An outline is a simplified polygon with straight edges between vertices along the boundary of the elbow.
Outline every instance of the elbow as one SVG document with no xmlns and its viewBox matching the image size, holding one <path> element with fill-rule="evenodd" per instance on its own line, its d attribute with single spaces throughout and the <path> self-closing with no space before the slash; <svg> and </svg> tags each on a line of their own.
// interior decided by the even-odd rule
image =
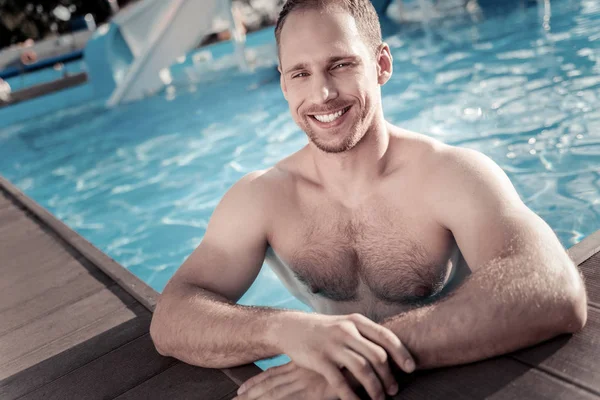
<svg viewBox="0 0 600 400">
<path fill-rule="evenodd" d="M 566 308 L 565 329 L 566 333 L 575 333 L 581 330 L 585 325 L 587 321 L 587 297 L 585 287 L 582 282 L 577 289 L 572 291 L 570 296 L 568 296 L 566 303 Z"/>
<path fill-rule="evenodd" d="M 161 316 L 160 307 L 157 305 L 156 309 L 152 317 L 150 325 L 149 332 L 151 339 L 158 353 L 163 356 L 172 356 L 172 353 L 168 350 L 169 346 L 166 340 L 167 336 L 164 331 L 165 322 L 162 320 Z"/>
<path fill-rule="evenodd" d="M 159 323 L 156 320 L 156 316 L 153 316 L 150 327 L 150 331 L 149 331 L 151 339 L 154 345 L 156 350 L 160 355 L 165 356 L 170 356 L 170 355 L 166 348 L 166 344 L 162 341 L 162 337 L 159 328 L 157 327 Z"/>
<path fill-rule="evenodd" d="M 570 322 L 567 327 L 569 333 L 574 333 L 580 331 L 585 325 L 587 321 L 587 301 L 585 291 L 582 295 L 572 301 L 570 305 L 571 312 L 570 313 L 571 315 Z"/>
</svg>

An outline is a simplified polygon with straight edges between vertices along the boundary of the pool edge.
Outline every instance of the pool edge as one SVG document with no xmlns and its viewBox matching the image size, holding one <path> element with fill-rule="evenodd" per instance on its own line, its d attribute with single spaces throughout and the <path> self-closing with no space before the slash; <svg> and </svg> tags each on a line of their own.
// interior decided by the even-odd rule
<svg viewBox="0 0 600 400">
<path fill-rule="evenodd" d="M 47 210 L 25 194 L 0 174 L 0 188 L 11 196 L 25 209 L 84 257 L 95 266 L 107 275 L 151 312 L 154 312 L 159 293 L 84 238 L 54 216 Z M 260 368 L 253 363 L 237 367 L 218 369 L 239 386 L 249 378 L 263 372 Z"/>
<path fill-rule="evenodd" d="M 120 286 L 151 312 L 153 312 L 159 295 L 156 291 L 126 269 L 65 224 L 7 180 L 0 174 L 0 189 L 6 191 L 34 216 L 98 268 L 114 280 Z M 566 250 L 575 265 L 579 265 L 600 251 L 600 230 L 596 230 L 581 241 Z M 219 369 L 234 382 L 239 385 L 251 377 L 259 374 L 263 370 L 254 364 L 249 364 L 243 366 Z"/>
</svg>

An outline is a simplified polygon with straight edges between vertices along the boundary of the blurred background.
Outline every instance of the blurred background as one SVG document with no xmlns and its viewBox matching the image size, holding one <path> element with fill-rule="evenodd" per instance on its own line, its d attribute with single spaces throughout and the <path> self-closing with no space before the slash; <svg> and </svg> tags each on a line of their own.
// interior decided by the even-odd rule
<svg viewBox="0 0 600 400">
<path fill-rule="evenodd" d="M 0 173 L 27 194 L 158 292 L 202 239 L 211 213 L 227 189 L 247 172 L 268 167 L 307 144 L 306 135 L 294 124 L 280 89 L 273 25 L 283 2 L 274 0 L 239 0 L 42 1 L 0 0 Z M 569 247 L 600 228 L 600 3 L 596 0 L 373 0 L 394 59 L 394 75 L 382 89 L 384 111 L 388 121 L 454 145 L 472 148 L 485 153 L 504 169 L 527 205 L 551 226 L 565 247 Z M 308 309 L 289 293 L 266 265 L 240 303 Z"/>
<path fill-rule="evenodd" d="M 125 6 L 138 0 L 58 0 L 36 1 L 10 0 L 0 0 L 0 49 L 13 45 L 22 45 L 28 40 L 38 41 L 45 38 L 72 33 L 85 27 L 85 16 L 90 15 L 98 25 L 107 22 L 111 16 Z M 244 23 L 249 32 L 274 24 L 279 10 L 283 3 L 281 0 L 264 0 L 260 1 L 242 0 L 236 0 L 232 1 L 244 12 Z"/>
</svg>

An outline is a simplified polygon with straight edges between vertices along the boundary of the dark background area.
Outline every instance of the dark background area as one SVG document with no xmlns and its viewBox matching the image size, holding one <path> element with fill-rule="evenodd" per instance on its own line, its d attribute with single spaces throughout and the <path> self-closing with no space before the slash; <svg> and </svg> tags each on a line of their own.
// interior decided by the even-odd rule
<svg viewBox="0 0 600 400">
<path fill-rule="evenodd" d="M 98 25 L 106 21 L 111 16 L 111 10 L 108 1 L 104 0 L 42 0 L 38 1 L 16 0 L 0 0 L 0 49 L 30 39 L 37 41 L 51 34 L 64 34 L 72 31 L 74 26 L 73 21 L 89 13 L 93 15 Z M 60 5 L 68 8 L 71 13 L 71 21 L 62 21 L 51 12 Z M 123 7 L 134 0 L 118 0 L 119 7 Z"/>
<path fill-rule="evenodd" d="M 5 47 L 23 42 L 28 39 L 37 41 L 51 35 L 58 35 L 65 34 L 84 27 L 81 19 L 88 13 L 94 16 L 96 26 L 105 22 L 111 17 L 111 8 L 107 0 L 41 0 L 37 1 L 19 0 L 0 0 L 0 49 Z M 248 32 L 273 24 L 284 1 L 280 0 L 233 0 L 243 11 L 244 16 L 243 21 Z M 62 6 L 70 10 L 71 16 L 70 21 L 63 21 L 54 15 L 53 11 L 57 6 Z M 122 8 L 139 0 L 117 0 L 118 6 Z"/>
</svg>

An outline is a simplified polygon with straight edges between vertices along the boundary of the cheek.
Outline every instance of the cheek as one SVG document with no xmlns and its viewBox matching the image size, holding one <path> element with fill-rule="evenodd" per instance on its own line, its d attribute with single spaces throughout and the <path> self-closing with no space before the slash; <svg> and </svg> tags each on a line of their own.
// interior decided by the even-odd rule
<svg viewBox="0 0 600 400">
<path fill-rule="evenodd" d="M 304 103 L 304 98 L 301 92 L 295 88 L 291 88 L 293 89 L 288 88 L 287 95 L 287 101 L 290 109 L 293 114 L 300 114 L 302 106 Z"/>
<path fill-rule="evenodd" d="M 359 99 L 361 103 L 365 102 L 367 97 L 371 95 L 368 89 L 370 85 L 365 76 L 361 74 L 362 75 L 349 75 L 345 77 L 341 77 L 337 83 L 337 87 L 341 96 L 350 96 L 355 97 Z"/>
</svg>

